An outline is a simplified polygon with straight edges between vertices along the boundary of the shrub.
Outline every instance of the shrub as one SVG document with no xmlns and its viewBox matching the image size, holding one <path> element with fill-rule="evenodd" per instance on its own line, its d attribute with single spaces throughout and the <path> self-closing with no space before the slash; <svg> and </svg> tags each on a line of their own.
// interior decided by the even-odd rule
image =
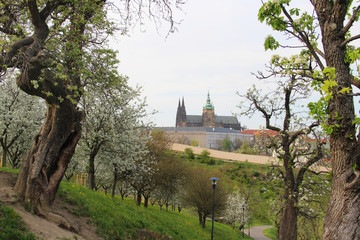
<svg viewBox="0 0 360 240">
<path fill-rule="evenodd" d="M 195 156 L 193 150 L 190 148 L 185 148 L 185 154 L 188 159 L 194 159 Z"/>
</svg>

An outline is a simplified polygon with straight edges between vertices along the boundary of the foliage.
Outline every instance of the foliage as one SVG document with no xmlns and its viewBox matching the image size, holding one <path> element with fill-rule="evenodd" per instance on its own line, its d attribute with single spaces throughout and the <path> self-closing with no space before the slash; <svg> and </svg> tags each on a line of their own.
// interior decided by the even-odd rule
<svg viewBox="0 0 360 240">
<path fill-rule="evenodd" d="M 206 150 L 203 150 L 200 155 L 201 158 L 206 159 L 210 157 L 210 152 Z"/>
<path fill-rule="evenodd" d="M 187 158 L 190 159 L 194 159 L 195 156 L 193 151 L 192 148 L 185 148 L 185 153 Z"/>
<path fill-rule="evenodd" d="M 193 146 L 198 147 L 199 145 L 199 141 L 194 139 L 191 139 L 191 146 Z"/>
<path fill-rule="evenodd" d="M 67 174 L 70 175 L 75 171 L 87 171 L 89 175 L 89 188 L 96 189 L 101 186 L 105 187 L 105 184 L 113 180 L 114 167 L 131 170 L 134 166 L 134 161 L 146 152 L 145 145 L 150 136 L 141 132 L 150 126 L 144 120 L 149 114 L 146 110 L 147 105 L 144 99 L 140 97 L 141 91 L 141 87 L 131 88 L 128 83 L 128 78 L 123 76 L 119 76 L 115 70 L 116 66 L 106 59 L 114 60 L 114 55 L 113 51 L 101 52 L 101 60 L 95 65 L 100 68 L 100 64 L 104 64 L 102 74 L 106 75 L 106 79 L 98 79 L 98 82 L 92 82 L 87 85 L 85 89 L 86 94 L 81 102 L 81 106 L 84 111 L 86 116 L 83 122 L 83 133 L 79 143 L 79 149 L 75 157 L 76 161 L 71 164 Z M 101 157 L 98 159 L 97 155 L 101 153 Z"/>
<path fill-rule="evenodd" d="M 277 63 L 281 67 L 283 74 L 291 75 L 305 79 L 307 84 L 311 83 L 311 87 L 320 94 L 319 100 L 308 104 L 310 112 L 323 128 L 324 132 L 330 135 L 330 153 L 337 153 L 331 156 L 331 163 L 334 176 L 330 198 L 326 215 L 322 239 L 338 239 L 348 235 L 352 238 L 360 238 L 359 229 L 359 222 L 354 220 L 359 219 L 360 209 L 358 203 L 360 198 L 358 194 L 360 187 L 358 183 L 360 177 L 359 166 L 359 144 L 358 137 L 359 117 L 355 114 L 354 102 L 356 93 L 360 87 L 358 62 L 360 55 L 357 47 L 350 44 L 359 39 L 360 35 L 354 29 L 359 20 L 360 7 L 358 1 L 331 1 L 325 0 L 309 1 L 311 5 L 302 9 L 296 8 L 292 2 L 287 0 L 279 1 L 265 1 L 259 10 L 258 17 L 260 21 L 264 22 L 274 30 L 283 33 L 287 38 L 287 44 L 282 44 L 270 35 L 265 41 L 265 49 L 273 50 L 279 47 L 285 47 L 299 50 L 298 54 L 286 59 L 278 57 L 271 63 Z"/>
<path fill-rule="evenodd" d="M 192 168 L 188 173 L 185 179 L 184 187 L 184 191 L 181 196 L 182 199 L 185 206 L 191 207 L 198 215 L 199 219 L 199 224 L 205 229 L 206 219 L 212 212 L 213 208 L 213 194 L 214 190 L 211 183 L 210 179 L 215 176 L 220 177 L 220 173 L 213 172 L 200 168 Z M 221 213 L 225 208 L 227 200 L 228 194 L 224 186 L 224 184 L 219 181 L 216 185 L 215 194 L 214 205 L 216 213 L 217 214 Z"/>
<path fill-rule="evenodd" d="M 222 140 L 221 144 L 222 142 L 222 148 L 224 151 L 231 152 L 232 150 L 232 144 L 231 140 L 227 137 L 226 137 Z"/>
<path fill-rule="evenodd" d="M 240 148 L 236 152 L 243 154 L 257 154 L 257 153 L 250 145 L 249 141 L 246 139 L 245 139 L 242 144 Z"/>
<path fill-rule="evenodd" d="M 244 197 L 237 193 L 232 193 L 229 197 L 226 205 L 226 209 L 224 212 L 224 217 L 227 222 L 234 228 L 236 223 L 243 222 L 243 223 L 248 222 L 249 216 L 248 209 L 246 208 L 245 199 Z M 246 216 L 245 218 L 245 214 L 246 212 Z"/>
<path fill-rule="evenodd" d="M 0 239 L 3 240 L 7 240 L 11 239 L 18 240 L 34 240 L 36 239 L 34 234 L 30 233 L 29 234 L 26 228 L 25 229 L 25 224 L 21 221 L 21 217 L 11 208 L 4 206 L 0 201 Z"/>
<path fill-rule="evenodd" d="M 43 114 L 45 107 L 43 103 L 37 98 L 27 95 L 16 86 L 13 74 L 8 74 L 0 83 L 0 89 L 1 93 L 0 100 L 0 142 L 2 150 L 3 167 L 9 162 L 13 168 L 19 168 L 21 159 L 25 152 L 29 150 L 30 146 L 31 140 L 40 127 L 40 125 L 43 120 Z"/>
</svg>

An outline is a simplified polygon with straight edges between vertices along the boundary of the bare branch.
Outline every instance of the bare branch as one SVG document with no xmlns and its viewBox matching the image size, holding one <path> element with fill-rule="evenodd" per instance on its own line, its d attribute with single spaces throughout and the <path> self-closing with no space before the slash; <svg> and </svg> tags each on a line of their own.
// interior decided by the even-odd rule
<svg viewBox="0 0 360 240">
<path fill-rule="evenodd" d="M 360 4 L 354 11 L 352 16 L 349 21 L 346 25 L 340 32 L 339 34 L 341 35 L 345 35 L 351 27 L 356 20 L 357 16 L 358 13 L 360 9 Z"/>
<path fill-rule="evenodd" d="M 347 39 L 340 44 L 340 47 L 343 47 L 350 42 L 360 38 L 360 34 L 359 34 L 357 35 L 356 35 Z"/>
</svg>

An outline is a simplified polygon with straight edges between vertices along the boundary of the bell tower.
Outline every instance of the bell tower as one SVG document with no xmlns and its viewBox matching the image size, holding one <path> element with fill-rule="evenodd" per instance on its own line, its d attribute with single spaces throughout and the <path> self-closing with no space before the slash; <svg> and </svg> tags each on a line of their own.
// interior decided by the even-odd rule
<svg viewBox="0 0 360 240">
<path fill-rule="evenodd" d="M 208 91 L 207 100 L 205 106 L 204 105 L 203 110 L 202 117 L 203 127 L 215 127 L 215 116 L 214 107 L 211 102 L 209 93 Z"/>
</svg>

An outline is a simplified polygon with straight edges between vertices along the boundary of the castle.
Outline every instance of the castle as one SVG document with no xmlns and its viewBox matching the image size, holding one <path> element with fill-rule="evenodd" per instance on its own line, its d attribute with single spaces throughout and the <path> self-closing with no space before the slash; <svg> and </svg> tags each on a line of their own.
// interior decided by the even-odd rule
<svg viewBox="0 0 360 240">
<path fill-rule="evenodd" d="M 219 116 L 215 115 L 214 107 L 210 99 L 210 95 L 208 92 L 206 103 L 203 108 L 202 115 L 186 115 L 186 111 L 183 97 L 181 105 L 179 100 L 177 112 L 176 117 L 176 127 L 202 127 L 223 128 L 227 128 L 237 130 L 243 130 L 243 129 L 235 116 Z"/>
</svg>

